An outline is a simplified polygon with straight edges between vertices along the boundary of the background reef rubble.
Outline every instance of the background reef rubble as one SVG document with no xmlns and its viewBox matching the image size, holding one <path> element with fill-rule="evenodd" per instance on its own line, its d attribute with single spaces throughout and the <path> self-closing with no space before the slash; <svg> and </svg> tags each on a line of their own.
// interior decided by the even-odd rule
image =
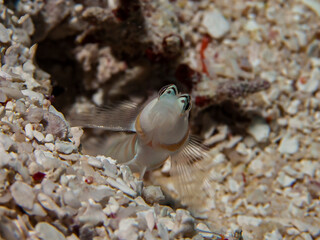
<svg viewBox="0 0 320 240">
<path fill-rule="evenodd" d="M 242 228 L 244 239 L 318 239 L 320 235 L 319 209 L 320 177 L 320 31 L 320 5 L 316 0 L 272 1 L 195 1 L 187 0 L 165 1 L 85 1 L 28 1 L 0 1 L 0 33 L 1 55 L 0 86 L 0 237 L 4 239 L 122 239 L 222 238 L 210 231 L 222 232 L 230 239 L 237 239 L 230 234 Z M 210 177 L 216 192 L 205 207 L 206 213 L 200 221 L 184 209 L 177 209 L 167 195 L 173 196 L 167 165 L 152 174 L 153 184 L 159 184 L 166 194 L 158 187 L 144 184 L 133 176 L 128 168 L 119 165 L 107 156 L 84 155 L 81 149 L 80 138 L 85 135 L 81 143 L 99 141 L 105 137 L 105 133 L 100 131 L 83 132 L 81 128 L 71 126 L 64 116 L 70 116 L 75 109 L 104 104 L 119 100 L 143 101 L 167 83 L 176 83 L 180 90 L 191 94 L 195 102 L 191 119 L 192 131 L 203 137 L 210 150 L 215 167 Z"/>
</svg>

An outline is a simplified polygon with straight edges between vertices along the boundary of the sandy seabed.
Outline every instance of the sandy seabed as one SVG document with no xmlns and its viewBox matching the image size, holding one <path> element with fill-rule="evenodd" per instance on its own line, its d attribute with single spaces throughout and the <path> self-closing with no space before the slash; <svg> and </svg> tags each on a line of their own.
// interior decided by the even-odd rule
<svg viewBox="0 0 320 240">
<path fill-rule="evenodd" d="M 241 229 L 243 239 L 269 239 L 320 239 L 320 162 L 320 4 L 317 0 L 269 1 L 193 1 L 189 0 L 131 1 L 88 1 L 27 0 L 23 1 L 0 1 L 0 42 L 1 50 L 0 97 L 0 238 L 5 239 L 173 239 L 177 238 L 206 239 L 242 239 L 236 230 Z M 168 83 L 174 83 L 184 92 L 191 94 L 193 102 L 190 130 L 201 136 L 210 150 L 213 167 L 209 177 L 214 193 L 199 207 L 201 214 L 197 215 L 172 203 L 177 197 L 168 172 L 168 164 L 151 174 L 152 186 L 144 183 L 133 176 L 129 168 L 89 147 L 86 156 L 80 145 L 104 139 L 105 131 L 84 131 L 80 128 L 71 126 L 67 120 L 75 110 L 122 100 L 143 101 Z"/>
</svg>

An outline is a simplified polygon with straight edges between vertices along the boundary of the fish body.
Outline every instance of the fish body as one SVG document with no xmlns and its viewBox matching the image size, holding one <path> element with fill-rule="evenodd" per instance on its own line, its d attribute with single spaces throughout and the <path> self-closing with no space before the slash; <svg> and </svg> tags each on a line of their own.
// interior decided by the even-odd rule
<svg viewBox="0 0 320 240">
<path fill-rule="evenodd" d="M 127 164 L 133 172 L 138 172 L 141 179 L 147 170 L 153 170 L 159 167 L 169 158 L 171 159 L 171 175 L 176 177 L 178 187 L 181 194 L 187 195 L 193 194 L 195 189 L 199 188 L 199 184 L 206 181 L 206 176 L 204 172 L 208 166 L 205 167 L 202 160 L 207 159 L 207 149 L 197 141 L 194 137 L 190 135 L 189 126 L 189 113 L 191 109 L 191 97 L 187 94 L 183 94 L 179 93 L 176 86 L 172 84 L 162 88 L 157 96 L 145 105 L 141 107 L 136 104 L 129 103 L 125 103 L 115 108 L 111 107 L 97 108 L 92 114 L 81 115 L 76 118 L 77 122 L 84 126 L 102 128 L 115 131 L 123 131 L 129 133 L 124 137 L 122 137 L 115 141 L 106 151 L 106 155 L 110 156 L 116 159 L 121 163 Z"/>
<path fill-rule="evenodd" d="M 178 94 L 175 85 L 170 85 L 161 91 L 158 97 L 154 99 L 145 106 L 138 115 L 135 121 L 136 139 L 136 154 L 132 160 L 128 164 L 134 172 L 139 171 L 141 175 L 147 170 L 152 170 L 158 167 L 171 155 L 180 150 L 187 141 L 189 137 L 189 128 L 188 119 L 190 108 L 191 110 L 190 96 L 186 94 Z"/>
</svg>

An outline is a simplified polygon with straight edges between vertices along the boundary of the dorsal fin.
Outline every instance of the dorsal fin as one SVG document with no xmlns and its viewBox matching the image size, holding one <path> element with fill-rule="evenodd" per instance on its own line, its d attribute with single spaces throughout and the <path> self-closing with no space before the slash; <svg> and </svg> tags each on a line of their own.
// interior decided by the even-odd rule
<svg viewBox="0 0 320 240">
<path fill-rule="evenodd" d="M 106 130 L 115 131 L 120 131 L 135 132 L 135 128 L 134 126 L 135 120 L 140 111 L 142 107 L 138 103 L 126 101 L 119 104 L 101 107 L 94 107 L 84 112 L 78 113 L 74 113 L 71 117 L 70 121 L 73 126 L 80 126 L 90 128 L 101 128 Z"/>
</svg>

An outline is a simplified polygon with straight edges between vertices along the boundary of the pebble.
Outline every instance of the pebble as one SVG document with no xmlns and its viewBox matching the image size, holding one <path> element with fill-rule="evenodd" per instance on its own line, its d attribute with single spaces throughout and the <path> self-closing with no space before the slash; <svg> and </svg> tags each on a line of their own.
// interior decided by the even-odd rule
<svg viewBox="0 0 320 240">
<path fill-rule="evenodd" d="M 119 229 L 115 232 L 116 236 L 120 239 L 133 240 L 137 240 L 138 238 L 138 224 L 136 220 L 132 218 L 123 218 L 125 219 L 121 219 L 119 223 Z"/>
<path fill-rule="evenodd" d="M 318 158 L 320 154 L 320 142 L 312 142 L 308 148 L 308 152 L 312 158 L 317 159 L 318 159 Z"/>
<path fill-rule="evenodd" d="M 5 151 L 8 151 L 13 144 L 14 146 L 14 142 L 8 135 L 4 135 L 6 134 L 0 132 L 0 144 Z"/>
<path fill-rule="evenodd" d="M 18 21 L 19 25 L 20 23 L 22 27 L 28 34 L 28 35 L 32 35 L 33 34 L 35 29 L 33 28 L 35 28 L 30 15 L 28 14 L 24 14 L 26 15 L 21 16 Z"/>
<path fill-rule="evenodd" d="M 244 156 L 248 156 L 248 159 L 251 159 L 249 158 L 252 154 L 252 150 L 249 148 L 247 148 L 245 143 L 243 142 L 239 142 L 239 145 L 238 143 L 235 149 L 237 152 L 238 153 Z"/>
<path fill-rule="evenodd" d="M 236 193 L 239 192 L 240 188 L 240 187 L 239 183 L 232 178 L 230 178 L 229 176 L 228 181 L 229 188 L 232 193 Z"/>
<path fill-rule="evenodd" d="M 44 141 L 47 143 L 53 143 L 54 142 L 54 138 L 52 134 L 50 134 L 50 133 L 46 135 Z"/>
<path fill-rule="evenodd" d="M 232 135 L 229 139 L 229 140 L 225 146 L 225 148 L 232 148 L 236 146 L 242 139 L 244 137 L 237 135 L 233 136 Z"/>
<path fill-rule="evenodd" d="M 142 192 L 142 195 L 148 203 L 152 204 L 155 203 L 159 203 L 160 201 L 165 199 L 165 198 L 160 187 L 158 186 L 148 186 L 144 188 Z"/>
<path fill-rule="evenodd" d="M 144 237 L 145 240 L 156 240 L 156 238 L 152 235 L 151 231 L 147 229 L 145 232 Z"/>
<path fill-rule="evenodd" d="M 32 175 L 38 172 L 42 172 L 44 169 L 43 167 L 35 162 L 31 162 L 28 167 L 29 174 Z"/>
<path fill-rule="evenodd" d="M 45 143 L 44 145 L 46 146 L 48 150 L 53 151 L 55 150 L 55 145 L 52 143 Z"/>
<path fill-rule="evenodd" d="M 250 162 L 248 169 L 250 173 L 254 174 L 259 177 L 259 176 L 263 176 L 264 175 L 266 171 L 266 170 L 265 166 L 266 167 L 264 163 L 260 157 L 258 157 L 256 158 Z"/>
<path fill-rule="evenodd" d="M 103 210 L 103 211 L 106 215 L 111 216 L 112 214 L 115 215 L 118 211 L 120 207 L 119 203 L 116 201 L 114 197 L 110 197 L 107 205 Z"/>
<path fill-rule="evenodd" d="M 0 42 L 4 43 L 8 43 L 10 41 L 10 37 L 8 31 L 2 23 L 0 23 Z"/>
<path fill-rule="evenodd" d="M 55 197 L 55 195 L 53 194 L 56 188 L 57 188 L 57 184 L 54 183 L 51 179 L 45 178 L 41 183 L 41 187 L 43 191 L 43 193 L 44 193 L 50 196 Z"/>
<path fill-rule="evenodd" d="M 138 218 L 138 221 L 142 223 L 145 226 L 142 228 L 150 230 L 151 231 L 154 229 L 155 225 L 155 214 L 153 210 L 154 209 L 150 209 L 146 211 L 142 211 L 137 214 Z"/>
<path fill-rule="evenodd" d="M 48 223 L 44 222 L 41 222 L 36 225 L 35 230 L 36 231 L 38 236 L 42 239 L 51 240 L 64 240 L 66 239 L 64 235 L 58 230 L 53 226 Z"/>
<path fill-rule="evenodd" d="M 79 200 L 72 190 L 70 190 L 66 191 L 63 195 L 63 199 L 64 203 L 73 208 L 77 209 L 81 207 L 81 204 Z"/>
<path fill-rule="evenodd" d="M 26 61 L 23 65 L 23 69 L 26 73 L 30 73 L 31 74 L 35 71 L 36 67 L 34 66 L 33 61 L 30 60 Z"/>
<path fill-rule="evenodd" d="M 169 240 L 169 236 L 168 229 L 161 223 L 157 223 L 157 226 L 156 224 L 158 231 L 158 233 L 161 239 L 164 240 Z"/>
<path fill-rule="evenodd" d="M 76 153 L 72 153 L 74 154 L 59 154 L 59 157 L 66 160 L 74 161 L 78 161 L 80 158 L 80 154 Z M 52 144 L 50 143 L 46 143 L 45 145 L 48 144 Z M 53 145 L 54 147 L 54 144 Z"/>
<path fill-rule="evenodd" d="M 259 118 L 255 118 L 248 128 L 248 132 L 254 137 L 257 142 L 263 142 L 267 140 L 269 136 L 270 132 L 270 128 L 269 126 L 263 119 Z"/>
<path fill-rule="evenodd" d="M 253 226 L 258 227 L 263 222 L 261 218 L 251 217 L 253 216 L 238 215 L 237 220 L 238 224 L 241 226 L 245 225 L 249 226 Z"/>
<path fill-rule="evenodd" d="M 245 29 L 250 32 L 256 31 L 260 29 L 260 27 L 258 23 L 254 20 L 252 20 L 252 19 L 248 21 L 245 26 Z"/>
<path fill-rule="evenodd" d="M 114 195 L 116 193 L 110 187 L 102 185 L 98 185 L 100 186 L 92 186 L 92 188 L 90 190 L 89 195 L 95 202 L 99 202 L 103 201 L 108 198 Z"/>
<path fill-rule="evenodd" d="M 91 157 L 89 157 L 88 160 L 88 164 L 94 167 L 99 168 L 103 168 L 103 163 L 95 158 Z"/>
<path fill-rule="evenodd" d="M 2 149 L 0 149 L 1 158 L 0 159 L 0 168 L 4 167 L 5 166 L 10 162 L 11 158 L 11 156 L 6 152 Z"/>
<path fill-rule="evenodd" d="M 94 93 L 92 97 L 92 101 L 98 106 L 101 106 L 102 105 L 104 100 L 103 99 L 104 94 L 103 89 L 99 88 L 101 89 L 98 89 L 96 93 Z"/>
<path fill-rule="evenodd" d="M 310 205 L 312 200 L 310 195 L 311 194 L 307 193 L 304 195 L 293 198 L 292 203 L 296 206 L 300 208 L 305 207 L 303 206 L 308 206 Z"/>
<path fill-rule="evenodd" d="M 261 189 L 257 189 L 255 190 L 248 195 L 247 199 L 248 203 L 250 203 L 254 205 L 261 204 L 262 204 L 266 203 L 267 199 L 265 194 Z"/>
<path fill-rule="evenodd" d="M 2 91 L 0 89 L 0 103 L 5 103 L 8 99 L 7 95 Z"/>
<path fill-rule="evenodd" d="M 300 232 L 295 228 L 292 227 L 287 229 L 287 233 L 290 235 L 298 235 Z"/>
<path fill-rule="evenodd" d="M 297 136 L 291 137 L 291 136 L 287 134 L 281 140 L 280 144 L 278 148 L 278 151 L 283 154 L 292 154 L 296 153 L 299 149 L 299 140 Z"/>
<path fill-rule="evenodd" d="M 71 127 L 70 131 L 72 135 L 72 141 L 73 141 L 75 146 L 78 148 L 80 145 L 80 139 L 84 132 L 83 129 L 82 129 L 78 127 Z"/>
<path fill-rule="evenodd" d="M 64 127 L 69 127 L 69 123 L 66 120 L 63 114 L 64 113 L 59 112 L 54 106 L 50 105 L 49 108 L 49 112 L 53 114 L 55 116 L 57 116 L 60 121 L 62 120 L 65 125 Z"/>
<path fill-rule="evenodd" d="M 308 232 L 314 237 L 319 237 L 320 235 L 320 225 L 317 225 L 315 222 L 315 225 L 310 224 L 306 222 L 298 220 L 299 219 L 291 219 L 292 224 L 300 231 L 303 232 Z"/>
<path fill-rule="evenodd" d="M 56 149 L 57 151 L 65 154 L 69 154 L 73 152 L 75 150 L 75 146 L 72 144 L 74 143 L 62 141 L 57 141 L 55 144 Z"/>
<path fill-rule="evenodd" d="M 4 106 L 0 106 L 0 114 L 3 114 L 5 107 Z"/>
<path fill-rule="evenodd" d="M 315 68 L 320 67 L 320 58 L 317 58 L 315 57 L 311 59 L 311 64 L 313 68 Z"/>
<path fill-rule="evenodd" d="M 282 170 L 290 176 L 298 179 L 302 179 L 303 177 L 303 173 L 299 172 L 294 169 L 289 165 L 287 165 L 283 167 Z"/>
<path fill-rule="evenodd" d="M 138 194 L 136 192 L 127 186 L 118 182 L 113 179 L 109 177 L 108 176 L 107 181 L 111 186 L 116 188 L 122 191 L 132 197 L 134 197 Z"/>
<path fill-rule="evenodd" d="M 269 233 L 266 233 L 264 237 L 264 240 L 282 240 L 283 238 L 279 231 L 278 230 L 278 229 L 275 230 Z"/>
<path fill-rule="evenodd" d="M 315 170 L 320 168 L 320 164 L 317 162 L 309 160 L 301 160 L 298 166 L 299 171 L 313 178 L 315 175 Z"/>
<path fill-rule="evenodd" d="M 260 77 L 265 80 L 266 80 L 271 83 L 275 82 L 277 78 L 277 72 L 273 71 L 263 71 L 265 72 L 261 72 Z"/>
<path fill-rule="evenodd" d="M 161 170 L 162 174 L 168 175 L 170 174 L 171 166 L 171 161 L 167 160 L 163 165 Z"/>
<path fill-rule="evenodd" d="M 107 216 L 103 213 L 101 205 L 94 202 L 94 200 L 90 199 L 89 200 L 85 210 L 83 214 L 81 214 L 78 218 L 80 222 L 81 223 L 89 225 L 96 225 L 100 223 L 107 225 Z"/>
<path fill-rule="evenodd" d="M 4 216 L 13 217 L 16 215 L 16 212 L 13 210 L 3 206 L 0 206 L 0 216 Z"/>
<path fill-rule="evenodd" d="M 196 229 L 201 233 L 199 234 L 205 238 L 210 239 L 212 239 L 214 235 L 213 236 L 213 232 L 212 234 L 210 230 L 204 223 L 199 223 L 198 225 L 197 223 Z"/>
<path fill-rule="evenodd" d="M 177 209 L 176 211 L 176 215 L 174 223 L 175 223 L 174 228 L 173 228 L 171 233 L 171 237 L 175 237 L 180 234 L 184 234 L 183 235 L 190 233 L 194 230 L 194 224 L 195 220 L 194 219 L 190 214 L 191 213 L 183 209 Z"/>
<path fill-rule="evenodd" d="M 212 37 L 217 39 L 222 37 L 228 32 L 230 28 L 230 24 L 229 23 L 219 10 L 215 9 L 214 10 L 206 12 L 205 12 L 203 17 L 202 24 L 206 29 L 209 35 Z"/>
<path fill-rule="evenodd" d="M 222 153 L 218 153 L 217 156 L 216 154 L 212 161 L 213 164 L 217 165 L 223 163 L 225 163 L 227 159 L 226 160 L 226 156 Z"/>
<path fill-rule="evenodd" d="M 31 210 L 33 207 L 35 196 L 34 191 L 33 193 L 33 188 L 29 185 L 23 182 L 17 181 L 10 187 L 10 189 L 11 193 L 16 203 L 22 207 L 28 209 L 26 210 Z"/>
<path fill-rule="evenodd" d="M 35 139 L 39 142 L 43 142 L 45 138 L 43 133 L 37 131 L 33 131 L 33 135 Z"/>
<path fill-rule="evenodd" d="M 298 40 L 300 47 L 305 47 L 307 45 L 308 41 L 307 35 L 304 31 L 300 31 L 298 30 L 294 32 L 296 33 L 295 34 Z"/>
<path fill-rule="evenodd" d="M 301 130 L 307 129 L 306 125 L 305 127 L 305 122 L 296 117 L 292 117 L 291 119 L 290 117 L 288 124 L 290 128 L 295 129 L 293 128 Z"/>
<path fill-rule="evenodd" d="M 283 187 L 289 187 L 296 182 L 296 179 L 291 177 L 287 175 L 283 172 L 280 172 L 278 175 L 278 176 L 277 180 L 279 184 Z"/>
<path fill-rule="evenodd" d="M 227 126 L 223 126 L 218 128 L 218 133 L 214 134 L 214 135 L 205 141 L 204 142 L 205 145 L 213 145 L 215 143 L 220 142 L 226 139 L 228 132 L 228 128 Z"/>
<path fill-rule="evenodd" d="M 13 111 L 15 107 L 13 102 L 12 101 L 8 101 L 6 104 L 5 109 L 9 111 Z"/>
<path fill-rule="evenodd" d="M 24 89 L 26 90 L 21 90 L 22 94 L 28 97 L 32 100 L 36 100 L 40 102 L 43 102 L 44 98 L 43 94 L 33 91 L 29 89 Z"/>
<path fill-rule="evenodd" d="M 65 216 L 66 214 L 66 212 L 61 209 L 49 196 L 43 193 L 39 193 L 37 197 L 40 203 L 44 208 L 49 210 L 55 212 L 58 217 L 61 218 Z"/>
<path fill-rule="evenodd" d="M 47 212 L 42 208 L 40 204 L 36 203 L 33 206 L 32 210 L 31 211 L 27 211 L 29 215 L 33 215 L 43 217 L 47 216 Z"/>
<path fill-rule="evenodd" d="M 40 165 L 44 167 L 46 170 L 50 170 L 59 167 L 61 163 L 62 162 L 55 157 L 53 155 L 51 152 L 39 150 L 35 150 L 34 153 L 35 159 L 36 157 L 36 162 Z"/>
<path fill-rule="evenodd" d="M 319 68 L 314 68 L 311 73 L 309 78 L 306 83 L 299 80 L 296 83 L 296 87 L 297 87 L 299 91 L 310 93 L 313 93 L 319 89 L 320 84 L 320 80 L 319 75 L 320 77 L 320 72 Z"/>
<path fill-rule="evenodd" d="M 288 113 L 292 115 L 295 115 L 298 111 L 298 109 L 301 103 L 301 101 L 296 99 L 297 100 L 293 100 L 290 104 L 286 110 L 287 112 Z"/>
<path fill-rule="evenodd" d="M 313 240 L 312 236 L 308 233 L 303 232 L 302 234 L 301 232 L 301 237 L 305 240 Z"/>
<path fill-rule="evenodd" d="M 278 117 L 277 122 L 280 126 L 284 126 L 283 127 L 288 125 L 288 120 L 285 118 L 279 118 Z"/>
</svg>

